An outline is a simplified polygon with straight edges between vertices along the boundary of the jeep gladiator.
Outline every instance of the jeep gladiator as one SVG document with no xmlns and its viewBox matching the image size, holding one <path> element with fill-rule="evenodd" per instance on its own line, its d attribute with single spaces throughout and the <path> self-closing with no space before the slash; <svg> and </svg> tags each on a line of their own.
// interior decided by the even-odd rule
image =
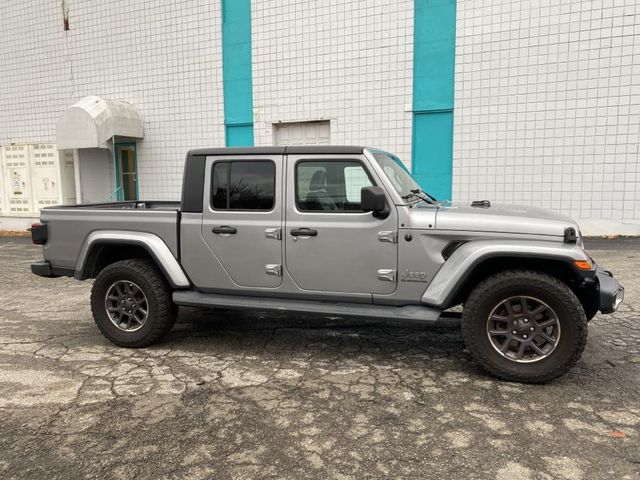
<svg viewBox="0 0 640 480">
<path fill-rule="evenodd" d="M 586 343 L 588 321 L 598 312 L 613 313 L 623 300 L 624 290 L 609 272 L 599 267 L 584 249 L 580 231 L 572 219 L 521 207 L 498 207 L 485 200 L 459 205 L 438 201 L 422 190 L 401 161 L 392 154 L 372 148 L 347 146 L 281 147 L 192 149 L 186 157 L 181 202 L 139 201 L 48 207 L 42 210 L 40 222 L 31 226 L 33 242 L 43 246 L 44 261 L 31 264 L 32 272 L 43 277 L 72 276 L 79 280 L 94 279 L 91 297 L 92 314 L 99 329 L 111 342 L 124 347 L 145 347 L 159 340 L 174 325 L 178 306 L 219 307 L 230 309 L 254 309 L 427 322 L 437 321 L 446 310 L 462 304 L 461 323 L 466 347 L 483 368 L 499 378 L 524 382 L 545 382 L 566 372 L 578 361 Z"/>
</svg>

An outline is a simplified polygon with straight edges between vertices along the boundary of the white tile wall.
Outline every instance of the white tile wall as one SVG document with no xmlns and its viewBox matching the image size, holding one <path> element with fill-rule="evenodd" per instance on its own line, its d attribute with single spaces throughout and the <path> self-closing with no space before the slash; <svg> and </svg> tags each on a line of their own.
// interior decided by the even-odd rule
<svg viewBox="0 0 640 480">
<path fill-rule="evenodd" d="M 453 186 L 455 200 L 490 199 L 501 202 L 535 206 L 574 216 L 589 233 L 640 233 L 640 4 L 635 0 L 536 0 L 458 0 Z M 88 93 L 133 103 L 145 118 L 145 140 L 138 145 L 141 198 L 178 199 L 185 151 L 189 148 L 224 145 L 220 1 L 180 0 L 159 3 L 152 0 L 99 2 L 73 0 L 70 4 L 70 31 L 64 32 L 60 2 L 4 2 L 0 19 L 0 62 L 3 68 L 0 95 L 0 145 L 55 141 L 55 122 L 63 110 Z M 413 0 L 332 0 L 324 2 L 309 0 L 252 0 L 254 130 L 256 146 L 273 143 L 273 123 L 331 120 L 331 143 L 373 145 L 393 151 L 408 163 L 411 155 L 411 104 L 413 39 Z"/>
<path fill-rule="evenodd" d="M 640 233 L 640 5 L 637 0 L 604 1 L 588 0 L 542 0 L 534 2 L 521 0 L 459 0 L 457 14 L 455 117 L 453 183 L 454 199 L 464 201 L 489 198 L 497 201 L 540 207 L 579 218 L 586 233 Z"/>
<path fill-rule="evenodd" d="M 413 0 L 357 0 L 347 1 L 283 0 L 276 2 L 268 0 L 252 0 L 252 11 L 254 134 L 256 145 L 271 145 L 273 140 L 273 124 L 279 122 L 295 122 L 317 120 L 331 120 L 331 143 L 336 144 L 362 144 L 388 149 L 409 163 L 411 152 L 411 109 L 413 34 Z"/>
<path fill-rule="evenodd" d="M 185 153 L 188 148 L 224 145 L 221 50 L 221 22 L 219 1 L 201 0 L 177 0 L 159 3 L 152 0 L 95 2 L 88 0 L 72 0 L 70 4 L 70 30 L 64 33 L 61 2 L 4 2 L 0 19 L 0 56 L 2 67 L 2 79 L 0 93 L 0 144 L 50 142 L 55 141 L 55 123 L 61 112 L 81 97 L 91 94 L 130 102 L 140 110 L 144 118 L 145 138 L 138 146 L 138 168 L 141 198 L 178 199 Z"/>
</svg>

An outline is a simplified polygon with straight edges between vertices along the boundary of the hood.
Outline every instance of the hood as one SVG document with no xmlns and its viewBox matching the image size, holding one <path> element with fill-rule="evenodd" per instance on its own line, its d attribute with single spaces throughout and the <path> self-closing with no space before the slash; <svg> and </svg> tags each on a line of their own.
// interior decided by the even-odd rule
<svg viewBox="0 0 640 480">
<path fill-rule="evenodd" d="M 471 231 L 522 234 L 545 235 L 563 237 L 566 227 L 574 227 L 576 232 L 579 232 L 579 228 L 575 221 L 568 217 L 544 211 L 536 208 L 507 205 L 493 205 L 486 207 L 473 207 L 468 204 L 460 204 L 454 203 L 440 206 L 437 210 L 434 227 L 439 230 Z M 411 212 L 420 216 L 420 207 Z"/>
</svg>

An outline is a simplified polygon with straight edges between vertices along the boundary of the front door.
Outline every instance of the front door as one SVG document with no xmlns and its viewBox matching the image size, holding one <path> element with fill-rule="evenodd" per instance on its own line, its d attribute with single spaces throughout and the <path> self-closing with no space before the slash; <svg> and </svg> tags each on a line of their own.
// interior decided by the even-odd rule
<svg viewBox="0 0 640 480">
<path fill-rule="evenodd" d="M 115 145 L 116 166 L 115 164 L 117 199 L 121 201 L 133 201 L 138 200 L 137 160 L 136 153 L 136 147 L 135 143 L 120 143 Z"/>
<path fill-rule="evenodd" d="M 285 227 L 285 261 L 287 270 L 295 282 L 301 289 L 313 291 L 370 294 L 390 294 L 397 288 L 397 249 L 396 236 L 398 218 L 393 204 L 389 201 L 390 215 L 383 219 L 374 217 L 372 213 L 360 211 L 360 191 L 363 186 L 382 185 L 363 155 L 350 158 L 337 155 L 289 155 L 287 159 L 287 185 L 293 186 L 287 190 L 287 205 Z"/>
<path fill-rule="evenodd" d="M 265 156 L 258 155 L 237 157 L 211 157 L 207 159 L 205 181 L 209 186 L 210 197 L 203 213 L 202 236 L 232 281 L 239 287 L 254 287 L 276 288 L 282 283 L 282 245 L 281 238 L 282 216 L 282 156 Z M 211 278 L 211 286 L 215 288 L 219 279 Z"/>
</svg>

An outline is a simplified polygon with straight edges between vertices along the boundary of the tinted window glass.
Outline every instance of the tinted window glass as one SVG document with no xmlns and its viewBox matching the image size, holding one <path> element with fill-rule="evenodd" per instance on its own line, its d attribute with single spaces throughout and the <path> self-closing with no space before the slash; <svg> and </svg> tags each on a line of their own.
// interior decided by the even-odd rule
<svg viewBox="0 0 640 480">
<path fill-rule="evenodd" d="M 301 211 L 325 211 L 336 212 L 361 211 L 360 204 L 360 191 L 362 187 L 374 185 L 361 163 L 354 161 L 301 161 L 296 166 L 296 199 L 298 207 Z"/>
<path fill-rule="evenodd" d="M 251 210 L 270 210 L 274 207 L 275 185 L 275 164 L 270 161 L 234 161 L 230 162 L 215 162 L 212 177 L 212 206 L 216 209 Z"/>
<path fill-rule="evenodd" d="M 212 206 L 216 209 L 224 209 L 228 208 L 227 201 L 229 164 L 228 162 L 216 162 L 214 165 L 212 181 Z"/>
</svg>

